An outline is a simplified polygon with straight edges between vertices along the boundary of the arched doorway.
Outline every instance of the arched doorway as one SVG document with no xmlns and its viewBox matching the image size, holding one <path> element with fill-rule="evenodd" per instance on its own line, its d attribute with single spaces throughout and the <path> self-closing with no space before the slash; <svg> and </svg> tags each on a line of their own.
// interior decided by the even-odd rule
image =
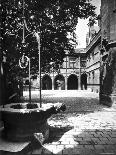
<svg viewBox="0 0 116 155">
<path fill-rule="evenodd" d="M 65 90 L 65 80 L 64 76 L 59 74 L 59 75 L 56 76 L 54 80 L 54 89 L 57 90 Z"/>
<path fill-rule="evenodd" d="M 87 88 L 87 74 L 85 73 L 84 72 L 81 76 L 81 88 L 82 90 L 86 90 Z"/>
<path fill-rule="evenodd" d="M 42 90 L 51 90 L 52 88 L 52 80 L 49 75 L 44 75 L 42 79 Z"/>
<path fill-rule="evenodd" d="M 78 77 L 74 74 L 70 75 L 68 78 L 67 89 L 69 90 L 73 90 L 78 89 Z"/>
</svg>

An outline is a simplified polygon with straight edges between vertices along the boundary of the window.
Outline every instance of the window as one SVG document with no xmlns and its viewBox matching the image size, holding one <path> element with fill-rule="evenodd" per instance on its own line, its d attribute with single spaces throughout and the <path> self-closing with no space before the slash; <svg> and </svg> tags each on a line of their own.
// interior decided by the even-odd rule
<svg viewBox="0 0 116 155">
<path fill-rule="evenodd" d="M 81 61 L 81 67 L 84 67 L 82 68 L 86 67 L 86 61 Z"/>
<path fill-rule="evenodd" d="M 76 64 L 76 59 L 77 58 L 73 57 L 69 59 L 70 67 L 71 68 L 77 67 L 75 66 Z"/>
</svg>

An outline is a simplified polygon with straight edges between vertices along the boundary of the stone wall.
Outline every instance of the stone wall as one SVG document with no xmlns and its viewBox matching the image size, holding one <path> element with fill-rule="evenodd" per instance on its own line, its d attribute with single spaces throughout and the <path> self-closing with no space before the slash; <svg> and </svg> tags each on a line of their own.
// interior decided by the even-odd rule
<svg viewBox="0 0 116 155">
<path fill-rule="evenodd" d="M 101 39 L 102 45 L 102 51 L 103 53 L 101 61 L 100 79 L 101 88 L 100 89 L 100 102 L 109 106 L 111 106 L 116 103 L 116 12 L 114 11 L 115 9 L 115 0 L 109 1 L 111 0 L 102 0 L 101 3 L 101 23 L 102 21 L 101 32 L 102 32 L 101 35 L 102 41 Z M 106 42 L 104 45 L 103 40 L 107 41 Z"/>
</svg>

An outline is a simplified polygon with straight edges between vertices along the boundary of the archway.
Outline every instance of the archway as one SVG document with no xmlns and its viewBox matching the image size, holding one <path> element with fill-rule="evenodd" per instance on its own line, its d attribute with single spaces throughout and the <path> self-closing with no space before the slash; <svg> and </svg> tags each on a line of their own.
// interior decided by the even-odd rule
<svg viewBox="0 0 116 155">
<path fill-rule="evenodd" d="M 68 78 L 67 89 L 69 90 L 73 90 L 78 89 L 78 77 L 74 74 L 70 75 Z"/>
<path fill-rule="evenodd" d="M 51 90 L 52 88 L 52 81 L 49 75 L 44 75 L 42 79 L 42 90 Z"/>
<path fill-rule="evenodd" d="M 81 76 L 81 88 L 82 90 L 86 90 L 87 88 L 87 74 L 85 73 L 84 72 Z"/>
<path fill-rule="evenodd" d="M 57 90 L 65 90 L 65 80 L 64 76 L 59 74 L 59 75 L 56 76 L 54 80 L 54 89 Z"/>
</svg>

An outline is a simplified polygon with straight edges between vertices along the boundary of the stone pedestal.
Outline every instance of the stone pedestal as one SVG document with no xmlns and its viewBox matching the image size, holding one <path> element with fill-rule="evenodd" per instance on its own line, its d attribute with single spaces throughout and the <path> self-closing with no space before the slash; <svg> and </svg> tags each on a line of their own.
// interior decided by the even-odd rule
<svg viewBox="0 0 116 155">
<path fill-rule="evenodd" d="M 105 61 L 101 66 L 100 77 L 101 86 L 100 91 L 100 103 L 103 104 L 110 106 L 112 106 L 112 104 L 116 104 L 116 41 L 111 43 L 107 45 L 108 49 L 108 53 L 107 57 Z"/>
</svg>

